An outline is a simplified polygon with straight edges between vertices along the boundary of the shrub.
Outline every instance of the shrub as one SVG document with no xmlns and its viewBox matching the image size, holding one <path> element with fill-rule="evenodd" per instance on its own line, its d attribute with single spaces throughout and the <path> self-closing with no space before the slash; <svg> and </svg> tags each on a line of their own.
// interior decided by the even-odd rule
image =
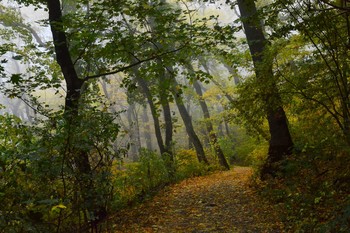
<svg viewBox="0 0 350 233">
<path fill-rule="evenodd" d="M 262 194 L 272 202 L 282 204 L 286 214 L 284 215 L 286 226 L 288 231 L 295 232 L 349 232 L 350 226 L 349 220 L 350 214 L 350 200 L 348 194 L 350 190 L 348 185 L 350 180 L 348 155 L 341 155 L 342 153 L 334 151 L 330 153 L 329 147 L 325 150 L 317 150 L 314 149 L 304 150 L 304 152 L 292 157 L 287 158 L 283 163 L 284 171 L 277 177 L 261 183 Z M 334 157 L 334 153 L 339 155 Z"/>
<path fill-rule="evenodd" d="M 180 150 L 176 155 L 176 180 L 180 180 L 191 177 L 203 175 L 207 173 L 208 171 L 208 167 L 204 164 L 199 162 L 197 158 L 196 153 L 194 150 Z"/>
<path fill-rule="evenodd" d="M 116 198 L 114 204 L 115 208 L 120 208 L 132 203 L 137 200 L 145 198 L 147 194 L 170 182 L 168 170 L 166 168 L 166 163 L 159 155 L 154 152 L 144 149 L 140 150 L 140 160 L 136 162 L 125 164 L 123 168 L 116 171 L 114 183 L 115 185 Z"/>
<path fill-rule="evenodd" d="M 254 165 L 262 159 L 264 160 L 262 151 L 258 152 L 260 150 L 266 145 L 265 141 L 259 141 L 255 138 L 251 137 L 244 132 L 244 130 L 238 130 L 235 136 L 220 138 L 219 143 L 225 155 L 228 155 L 228 158 L 231 164 L 243 166 L 247 166 Z M 262 156 L 258 155 L 261 152 L 262 152 Z M 258 145 L 258 150 L 256 149 Z"/>
</svg>

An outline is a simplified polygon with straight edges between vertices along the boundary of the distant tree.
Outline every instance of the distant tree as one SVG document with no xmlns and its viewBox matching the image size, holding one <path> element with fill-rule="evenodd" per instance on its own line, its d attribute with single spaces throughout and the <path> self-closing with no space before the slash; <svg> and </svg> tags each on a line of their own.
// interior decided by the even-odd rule
<svg viewBox="0 0 350 233">
<path fill-rule="evenodd" d="M 212 124 L 208 107 L 203 97 L 202 89 L 200 84 L 196 79 L 193 83 L 194 89 L 195 87 L 196 92 L 200 99 L 199 100 L 200 105 L 204 116 L 206 128 L 209 135 L 210 141 L 219 160 L 221 166 L 228 170 L 230 169 L 229 164 L 228 164 L 224 154 L 218 142 L 218 139 Z"/>
</svg>

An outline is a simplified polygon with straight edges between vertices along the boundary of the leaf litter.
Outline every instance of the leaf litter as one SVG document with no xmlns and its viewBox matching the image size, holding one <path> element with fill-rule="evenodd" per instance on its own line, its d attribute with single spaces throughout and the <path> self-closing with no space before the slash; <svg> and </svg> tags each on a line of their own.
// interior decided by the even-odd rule
<svg viewBox="0 0 350 233">
<path fill-rule="evenodd" d="M 243 232 L 283 232 L 283 225 L 280 219 L 279 209 L 269 203 L 258 195 L 250 185 L 250 178 L 252 174 L 252 169 L 245 167 L 235 167 L 229 171 L 219 172 L 207 176 L 191 178 L 170 186 L 164 189 L 151 199 L 139 205 L 120 211 L 113 219 L 114 224 L 112 232 L 118 233 L 153 232 L 176 233 L 180 232 L 197 233 L 220 232 L 234 233 Z"/>
</svg>

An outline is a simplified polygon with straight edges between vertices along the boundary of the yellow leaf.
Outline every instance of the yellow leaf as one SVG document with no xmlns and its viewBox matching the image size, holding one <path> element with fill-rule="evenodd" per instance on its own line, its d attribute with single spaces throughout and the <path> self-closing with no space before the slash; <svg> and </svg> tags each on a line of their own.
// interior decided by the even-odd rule
<svg viewBox="0 0 350 233">
<path fill-rule="evenodd" d="M 67 207 L 66 206 L 62 204 L 58 204 L 58 205 L 53 206 L 51 210 L 52 211 L 58 211 L 60 209 L 66 209 Z"/>
</svg>

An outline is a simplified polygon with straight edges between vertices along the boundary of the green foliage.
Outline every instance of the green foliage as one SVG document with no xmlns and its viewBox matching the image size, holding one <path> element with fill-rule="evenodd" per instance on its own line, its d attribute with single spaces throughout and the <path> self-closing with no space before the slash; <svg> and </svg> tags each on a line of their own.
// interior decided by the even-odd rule
<svg viewBox="0 0 350 233">
<path fill-rule="evenodd" d="M 114 161 L 123 153 L 122 149 L 115 150 L 111 145 L 118 135 L 119 126 L 112 122 L 116 116 L 99 111 L 95 108 L 90 108 L 86 105 L 85 109 L 79 117 L 82 124 L 77 126 L 57 115 L 48 120 L 37 121 L 37 126 L 28 126 L 22 123 L 18 118 L 8 115 L 0 116 L 1 131 L 0 145 L 1 149 L 0 164 L 0 193 L 1 205 L 0 232 L 47 232 L 60 231 L 64 232 L 79 228 L 79 222 L 82 215 L 93 221 L 96 217 L 89 210 L 102 206 L 109 209 L 113 196 L 111 178 L 111 167 Z M 77 168 L 76 159 L 77 144 L 81 150 L 86 150 L 91 166 L 91 172 L 88 177 L 83 175 Z M 87 183 L 91 184 L 87 190 L 83 185 Z M 88 123 L 89 127 L 85 127 Z"/>
<path fill-rule="evenodd" d="M 286 213 L 284 220 L 289 231 L 298 232 L 349 232 L 349 223 L 345 219 L 349 217 L 349 199 L 348 195 L 349 189 L 348 184 L 350 176 L 349 172 L 348 153 L 341 155 L 342 163 L 332 155 L 335 153 L 339 154 L 344 152 L 333 150 L 334 151 L 308 148 L 296 158 L 292 157 L 283 162 L 284 173 L 280 173 L 278 178 L 269 180 L 260 184 L 262 194 L 276 204 L 277 202 Z"/>
<path fill-rule="evenodd" d="M 1 40 L 0 56 L 11 54 L 12 59 L 0 59 L 0 73 L 6 84 L 1 86 L 1 90 L 10 98 L 29 96 L 31 105 L 44 117 L 28 126 L 12 115 L 0 115 L 0 232 L 61 232 L 85 230 L 83 226 L 101 220 L 95 210 L 113 211 L 145 197 L 151 192 L 173 181 L 206 174 L 218 167 L 208 167 L 198 162 L 194 150 L 180 150 L 175 154 L 174 164 L 151 151 L 141 150 L 139 162 L 119 165 L 119 158 L 127 151 L 117 145 L 120 128 L 115 122 L 117 115 L 106 112 L 109 107 L 100 96 L 99 86 L 91 78 L 125 71 L 123 83 L 129 93 L 138 89 L 135 72 L 148 83 L 153 101 L 158 108 L 166 101 L 173 102 L 173 96 L 170 91 L 175 77 L 186 77 L 191 82 L 198 80 L 208 83 L 219 75 L 209 75 L 210 67 L 199 66 L 196 71 L 185 72 L 189 62 L 195 63 L 204 58 L 223 60 L 235 71 L 247 76 L 233 93 L 232 108 L 219 116 L 217 122 L 222 123 L 221 115 L 235 120 L 246 128 L 247 132 L 238 130 L 234 136 L 220 139 L 220 146 L 234 164 L 255 166 L 259 168 L 265 159 L 270 134 L 265 119 L 267 110 L 283 104 L 288 115 L 294 142 L 296 156 L 281 162 L 282 171 L 276 179 L 262 183 L 263 193 L 282 203 L 288 214 L 289 230 L 310 232 L 329 231 L 344 232 L 348 230 L 349 206 L 349 145 L 350 139 L 349 100 L 348 9 L 335 8 L 323 1 L 274 1 L 270 4 L 263 3 L 254 22 L 264 21 L 269 28 L 265 32 L 270 41 L 268 51 L 263 52 L 268 61 L 273 61 L 273 76 L 263 82 L 252 77 L 253 68 L 247 45 L 236 39 L 234 34 L 241 29 L 236 20 L 233 25 L 223 25 L 217 16 L 197 17 L 191 9 L 183 10 L 178 5 L 159 0 L 151 1 L 92 1 L 67 1 L 64 7 L 63 25 L 66 33 L 71 57 L 80 78 L 86 80 L 79 101 L 79 108 L 72 119 L 62 107 L 55 112 L 34 93 L 40 90 L 53 89 L 59 96 L 62 85 L 62 74 L 54 59 L 53 43 L 40 43 L 18 12 L 0 5 Z M 25 73 L 4 71 L 5 63 L 26 65 Z M 18 3 L 40 7 L 47 2 L 36 0 L 17 0 Z M 142 102 L 145 97 L 128 94 L 129 101 Z M 175 87 L 177 94 L 181 95 L 186 85 L 180 84 Z M 269 98 L 277 88 L 282 98 Z M 23 43 L 17 47 L 11 42 L 18 37 Z M 123 69 L 135 63 L 139 64 L 128 70 Z M 83 162 L 90 166 L 84 169 Z M 209 160 L 216 161 L 212 155 Z"/>
<path fill-rule="evenodd" d="M 259 137 L 248 135 L 244 129 L 240 128 L 235 128 L 233 135 L 224 137 L 219 139 L 219 143 L 224 153 L 224 154 L 228 155 L 228 159 L 232 165 L 246 166 L 259 166 L 265 161 L 267 152 L 266 148 L 267 142 Z"/>
<path fill-rule="evenodd" d="M 39 138 L 36 136 L 34 128 L 24 125 L 15 117 L 7 115 L 0 117 L 1 124 L 4 131 L 1 138 L 1 166 L 0 177 L 1 209 L 2 211 L 0 224 L 2 232 L 25 232 L 46 231 L 43 229 L 49 229 L 47 224 L 43 224 L 43 219 L 50 223 L 51 217 L 50 209 L 55 205 L 60 204 L 61 201 L 57 195 L 61 187 L 57 178 L 59 175 L 59 160 L 54 153 L 50 154 L 49 148 L 41 148 Z"/>
<path fill-rule="evenodd" d="M 139 162 L 130 163 L 123 165 L 118 169 L 114 170 L 114 182 L 113 180 L 115 186 L 114 190 L 116 194 L 116 197 L 114 201 L 114 208 L 120 208 L 132 203 L 143 199 L 154 190 L 157 190 L 165 185 L 170 182 L 168 171 L 165 164 L 164 160 L 156 153 L 143 149 L 140 153 L 140 158 Z"/>
</svg>

